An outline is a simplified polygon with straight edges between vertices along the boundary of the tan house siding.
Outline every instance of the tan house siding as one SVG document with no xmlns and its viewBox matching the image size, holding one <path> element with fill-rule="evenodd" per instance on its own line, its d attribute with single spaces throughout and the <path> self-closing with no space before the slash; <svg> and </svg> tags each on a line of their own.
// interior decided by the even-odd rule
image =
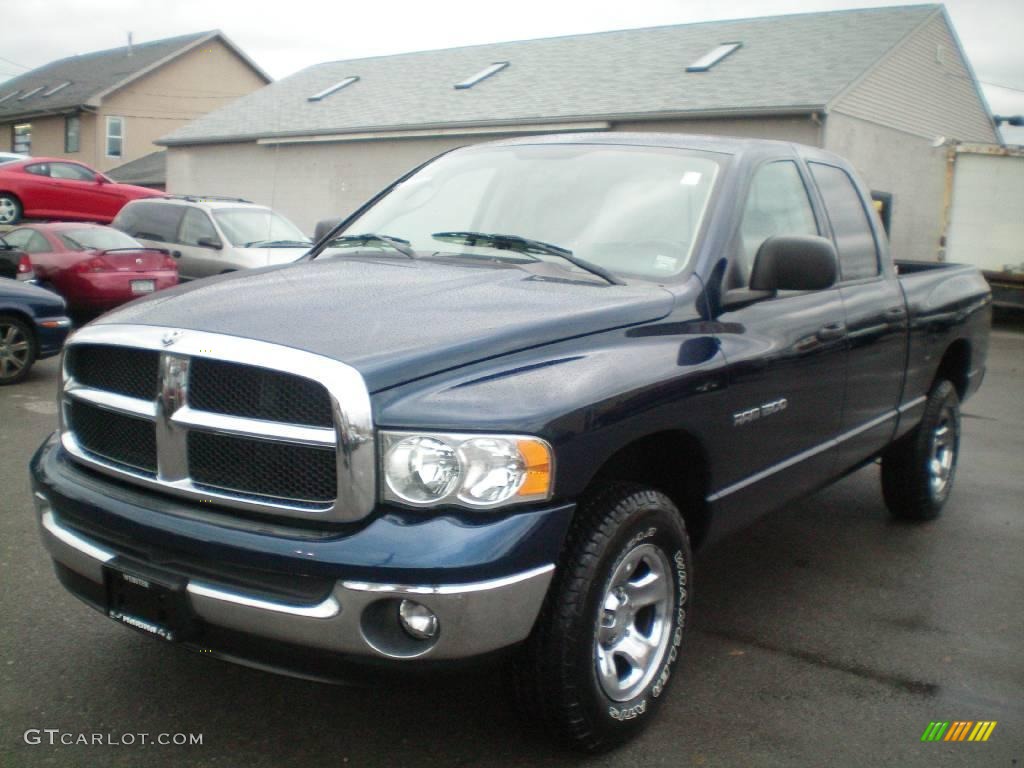
<svg viewBox="0 0 1024 768">
<path fill-rule="evenodd" d="M 64 152 L 65 116 L 61 115 L 35 118 L 17 123 L 27 122 L 32 125 L 32 139 L 31 154 L 38 156 L 63 157 L 92 164 L 94 159 L 93 152 L 95 129 L 95 116 L 86 113 L 80 115 L 80 152 L 70 153 Z M 13 151 L 13 123 L 0 124 L 0 134 L 3 138 L 0 144 L 5 151 Z"/>
<path fill-rule="evenodd" d="M 201 115 L 218 108 L 237 98 L 267 84 L 245 61 L 218 38 L 199 46 L 104 98 L 97 116 L 99 129 L 94 138 L 94 164 L 101 170 L 108 170 L 157 150 L 154 141 Z M 106 116 L 122 116 L 125 120 L 123 155 L 119 158 L 107 158 L 106 153 Z"/>
<path fill-rule="evenodd" d="M 830 110 L 931 139 L 939 136 L 969 142 L 991 143 L 999 141 L 973 78 L 944 13 L 937 13 L 903 42 L 886 58 L 857 84 L 833 103 Z"/>
</svg>

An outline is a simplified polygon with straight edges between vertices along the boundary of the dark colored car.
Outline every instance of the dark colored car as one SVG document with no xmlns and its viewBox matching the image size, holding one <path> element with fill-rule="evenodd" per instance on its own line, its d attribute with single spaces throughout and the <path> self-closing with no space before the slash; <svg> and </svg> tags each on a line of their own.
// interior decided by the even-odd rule
<svg viewBox="0 0 1024 768">
<path fill-rule="evenodd" d="M 895 518 L 920 521 L 937 517 L 953 488 L 959 448 L 960 403 L 979 389 L 985 369 L 992 298 L 978 269 L 956 265 L 894 262 L 867 190 L 846 162 L 830 153 L 789 143 L 657 134 L 610 133 L 526 138 L 457 149 L 413 171 L 333 229 L 297 264 L 217 277 L 118 309 L 73 336 L 65 360 L 61 431 L 45 441 L 30 465 L 41 531 L 62 583 L 86 603 L 140 632 L 257 666 L 305 675 L 410 674 L 451 664 L 511 656 L 515 692 L 523 709 L 559 738 L 585 750 L 605 750 L 635 735 L 654 715 L 675 675 L 694 596 L 691 550 L 879 458 L 884 501 Z"/>
<path fill-rule="evenodd" d="M 0 164 L 0 224 L 14 224 L 25 218 L 90 221 L 109 223 L 128 201 L 148 197 L 158 197 L 164 195 L 151 189 L 113 182 L 106 176 L 84 164 L 59 158 L 32 157 Z"/>
<path fill-rule="evenodd" d="M 7 242 L 29 254 L 36 278 L 42 285 L 55 291 L 64 297 L 73 312 L 101 312 L 150 293 L 177 285 L 178 281 L 177 263 L 165 250 L 147 247 L 120 231 L 107 226 L 84 223 L 56 223 L 25 225 L 6 233 Z"/>
<path fill-rule="evenodd" d="M 0 385 L 15 384 L 26 376 L 36 360 L 50 357 L 59 353 L 71 327 L 71 322 L 66 315 L 66 305 L 61 298 L 46 290 L 10 279 L 0 279 Z"/>
<path fill-rule="evenodd" d="M 35 275 L 29 255 L 21 250 L 16 248 L 5 240 L 2 233 L 0 235 L 0 278 L 14 279 L 24 281 L 30 281 L 35 279 Z"/>
</svg>

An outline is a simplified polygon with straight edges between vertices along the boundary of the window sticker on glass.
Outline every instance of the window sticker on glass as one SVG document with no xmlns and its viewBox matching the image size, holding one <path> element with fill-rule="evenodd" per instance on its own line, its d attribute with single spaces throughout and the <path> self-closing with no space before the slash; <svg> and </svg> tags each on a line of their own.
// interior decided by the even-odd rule
<svg viewBox="0 0 1024 768">
<path fill-rule="evenodd" d="M 688 186 L 696 186 L 700 182 L 702 175 L 700 172 L 694 171 L 688 171 L 683 176 L 680 182 L 681 185 Z"/>
<path fill-rule="evenodd" d="M 674 257 L 658 254 L 655 258 L 654 265 L 654 269 L 667 272 L 673 272 L 677 269 L 678 259 Z"/>
</svg>

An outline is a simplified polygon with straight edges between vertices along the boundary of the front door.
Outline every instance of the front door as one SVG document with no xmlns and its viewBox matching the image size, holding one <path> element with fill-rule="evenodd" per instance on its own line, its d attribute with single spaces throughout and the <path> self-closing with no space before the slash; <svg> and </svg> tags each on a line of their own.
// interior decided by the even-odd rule
<svg viewBox="0 0 1024 768">
<path fill-rule="evenodd" d="M 782 292 L 772 298 L 723 312 L 718 319 L 719 336 L 728 371 L 728 411 L 718 415 L 721 423 L 713 438 L 711 497 L 722 529 L 737 528 L 764 511 L 810 490 L 834 474 L 836 454 L 834 441 L 840 429 L 847 354 L 843 305 L 838 287 L 818 291 Z M 802 172 L 793 160 L 765 162 L 752 177 L 726 288 L 746 288 L 753 261 L 762 242 L 772 235 L 820 234 Z"/>
</svg>

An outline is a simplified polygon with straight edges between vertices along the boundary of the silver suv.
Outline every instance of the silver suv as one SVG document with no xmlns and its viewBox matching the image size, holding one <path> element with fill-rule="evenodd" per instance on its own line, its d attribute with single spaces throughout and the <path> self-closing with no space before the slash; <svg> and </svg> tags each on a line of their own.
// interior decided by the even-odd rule
<svg viewBox="0 0 1024 768">
<path fill-rule="evenodd" d="M 296 260 L 308 250 L 312 243 L 293 223 L 268 207 L 233 198 L 189 196 L 172 196 L 165 198 L 143 199 L 129 202 L 111 224 L 149 246 L 168 249 L 177 262 L 181 279 L 196 279 L 238 270 L 286 263 Z"/>
</svg>

